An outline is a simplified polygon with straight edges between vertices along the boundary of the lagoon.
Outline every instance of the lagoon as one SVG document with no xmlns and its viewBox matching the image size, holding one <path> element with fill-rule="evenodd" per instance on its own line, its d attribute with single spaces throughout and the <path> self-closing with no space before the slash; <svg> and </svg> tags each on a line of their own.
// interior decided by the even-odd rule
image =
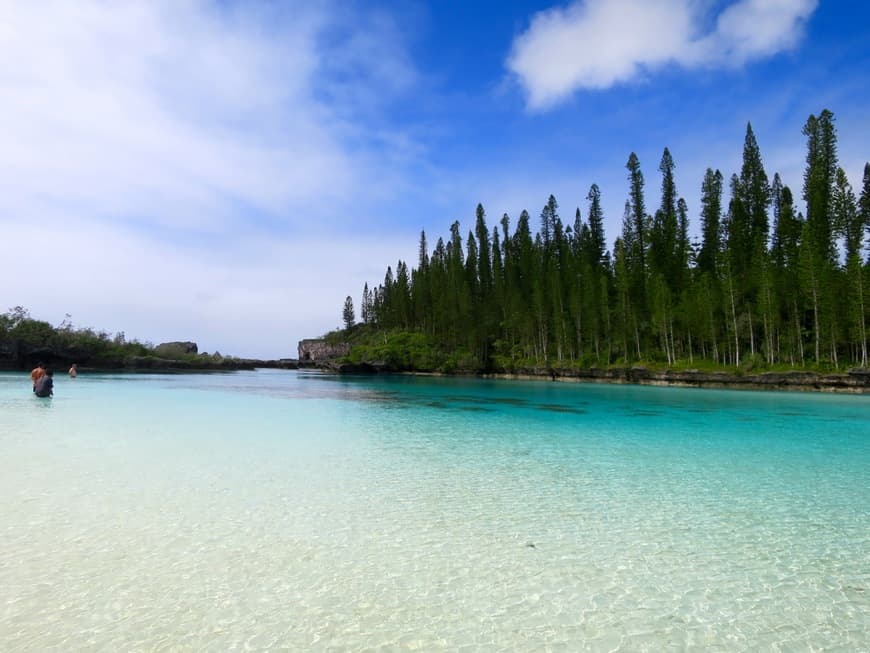
<svg viewBox="0 0 870 653">
<path fill-rule="evenodd" d="M 870 650 L 870 397 L 417 377 L 350 377 L 262 370 L 210 375 L 83 375 L 73 380 L 57 376 L 54 399 L 33 398 L 26 373 L 0 375 L 0 651 L 91 650 L 448 650 L 495 651 Z"/>
</svg>

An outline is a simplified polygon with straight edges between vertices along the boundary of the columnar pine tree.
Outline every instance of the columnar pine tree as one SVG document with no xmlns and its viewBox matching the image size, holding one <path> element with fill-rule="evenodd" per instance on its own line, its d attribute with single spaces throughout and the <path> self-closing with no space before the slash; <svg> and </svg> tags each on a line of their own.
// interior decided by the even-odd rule
<svg viewBox="0 0 870 653">
<path fill-rule="evenodd" d="M 371 313 L 372 299 L 367 281 L 364 286 L 361 304 L 361 319 L 364 324 L 367 324 L 371 322 L 373 317 Z"/>
<path fill-rule="evenodd" d="M 833 219 L 838 231 L 844 236 L 847 281 L 846 304 L 846 314 L 848 325 L 848 333 L 853 351 L 852 358 L 860 361 L 861 366 L 866 366 L 868 357 L 866 319 L 864 273 L 861 256 L 866 225 L 858 208 L 854 193 L 843 169 L 838 167 L 833 198 Z"/>
<path fill-rule="evenodd" d="M 343 312 L 343 321 L 345 330 L 351 329 L 355 323 L 355 315 L 352 297 L 347 296 L 344 303 Z"/>
<path fill-rule="evenodd" d="M 708 167 L 702 185 L 701 212 L 702 234 L 702 243 L 700 252 L 698 256 L 698 268 L 701 273 L 706 273 L 710 278 L 715 278 L 717 274 L 721 244 L 722 187 L 723 177 L 719 170 L 714 171 Z"/>
<path fill-rule="evenodd" d="M 650 219 L 646 212 L 644 193 L 644 179 L 637 156 L 632 151 L 626 165 L 629 172 L 628 178 L 630 183 L 628 204 L 629 210 L 629 224 L 623 223 L 623 239 L 627 254 L 626 263 L 631 282 L 631 296 L 633 325 L 638 358 L 642 358 L 642 331 L 646 329 L 647 309 L 646 279 L 648 274 L 647 259 L 649 244 Z M 630 234 L 626 234 L 626 227 L 630 229 Z"/>
<path fill-rule="evenodd" d="M 813 314 L 814 354 L 816 362 L 822 361 L 823 350 L 827 350 L 829 359 L 836 362 L 836 344 L 831 337 L 835 326 L 833 310 L 834 298 L 833 280 L 837 257 L 837 250 L 832 221 L 832 203 L 837 165 L 836 136 L 833 113 L 824 109 L 818 117 L 811 115 L 802 130 L 807 139 L 807 153 L 803 195 L 808 210 L 801 240 L 802 249 L 801 264 L 804 289 L 811 301 Z"/>
<path fill-rule="evenodd" d="M 805 361 L 802 330 L 804 309 L 801 294 L 799 269 L 801 236 L 803 229 L 803 218 L 796 213 L 791 190 L 782 184 L 780 177 L 776 173 L 772 187 L 774 226 L 771 251 L 771 258 L 774 270 L 776 293 L 778 300 L 782 336 L 779 341 L 780 350 L 785 343 L 787 351 L 780 351 L 780 357 L 784 355 L 790 363 L 803 365 Z"/>
</svg>

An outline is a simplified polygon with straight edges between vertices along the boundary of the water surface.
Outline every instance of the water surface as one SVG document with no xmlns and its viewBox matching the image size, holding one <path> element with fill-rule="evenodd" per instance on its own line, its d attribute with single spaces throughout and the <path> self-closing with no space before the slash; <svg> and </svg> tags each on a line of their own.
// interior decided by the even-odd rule
<svg viewBox="0 0 870 653">
<path fill-rule="evenodd" d="M 870 631 L 870 397 L 456 379 L 327 377 L 290 372 L 260 371 L 209 375 L 83 375 L 74 380 L 58 377 L 53 400 L 34 399 L 26 374 L 0 374 L 0 651 L 139 650 L 678 650 L 869 650 Z"/>
</svg>

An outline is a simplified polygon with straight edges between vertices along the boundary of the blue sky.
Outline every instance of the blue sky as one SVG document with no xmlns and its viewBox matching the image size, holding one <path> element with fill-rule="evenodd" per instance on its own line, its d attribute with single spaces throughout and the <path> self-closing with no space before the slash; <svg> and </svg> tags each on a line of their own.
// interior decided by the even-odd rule
<svg viewBox="0 0 870 653">
<path fill-rule="evenodd" d="M 514 222 L 524 208 L 536 217 L 552 192 L 564 221 L 572 221 L 593 182 L 601 187 L 609 243 L 617 236 L 627 191 L 625 161 L 635 150 L 646 174 L 648 207 L 658 204 L 658 162 L 666 145 L 675 159 L 678 190 L 689 203 L 693 232 L 697 233 L 699 188 L 706 167 L 720 168 L 726 177 L 738 170 L 747 120 L 753 124 L 769 176 L 778 171 L 799 197 L 805 153 L 801 128 L 808 115 L 829 107 L 837 118 L 841 162 L 857 191 L 870 153 L 870 11 L 863 3 L 818 0 L 585 0 L 578 2 L 365 2 L 357 0 L 292 2 L 169 0 L 115 3 L 81 2 L 0 2 L 0 246 L 5 272 L 0 278 L 1 308 L 24 304 L 34 316 L 58 324 L 68 312 L 75 323 L 150 341 L 196 340 L 202 350 L 257 357 L 295 356 L 296 341 L 338 327 L 346 294 L 358 303 L 363 282 L 378 283 L 399 257 L 414 262 L 421 228 L 433 243 L 458 219 L 466 232 L 481 201 L 493 227 L 506 211 Z"/>
</svg>

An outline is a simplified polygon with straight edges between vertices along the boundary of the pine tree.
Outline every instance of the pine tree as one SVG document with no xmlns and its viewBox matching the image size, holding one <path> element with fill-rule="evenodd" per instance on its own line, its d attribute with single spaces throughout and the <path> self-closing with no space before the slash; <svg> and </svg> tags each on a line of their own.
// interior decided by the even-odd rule
<svg viewBox="0 0 870 653">
<path fill-rule="evenodd" d="M 645 282 L 645 273 L 642 254 L 644 249 L 638 241 L 640 237 L 637 220 L 637 214 L 630 199 L 625 203 L 622 227 L 621 247 L 615 261 L 617 277 L 621 292 L 627 293 L 622 299 L 622 316 L 624 328 L 628 330 L 629 336 L 626 340 L 632 340 L 637 360 L 642 358 L 641 337 L 641 322 L 642 306 L 646 299 L 643 289 Z M 632 353 L 626 345 L 624 352 L 626 359 L 631 361 Z"/>
<path fill-rule="evenodd" d="M 373 317 L 371 308 L 372 306 L 372 299 L 370 290 L 369 289 L 367 281 L 364 286 L 361 304 L 361 318 L 363 323 L 366 324 L 370 323 Z"/>
<path fill-rule="evenodd" d="M 604 261 L 606 246 L 604 230 L 604 218 L 603 211 L 601 207 L 601 197 L 599 188 L 596 184 L 592 184 L 587 195 L 587 200 L 589 203 L 588 224 L 589 230 L 589 242 L 590 250 L 594 255 L 594 261 L 600 265 Z"/>
<path fill-rule="evenodd" d="M 845 247 L 848 303 L 846 309 L 849 334 L 857 355 L 853 357 L 862 365 L 866 367 L 868 358 L 864 277 L 861 256 L 866 225 L 861 214 L 858 210 L 856 199 L 852 188 L 842 168 L 838 168 L 836 175 L 836 184 L 832 201 L 834 222 L 845 241 Z"/>
<path fill-rule="evenodd" d="M 573 326 L 573 348 L 576 356 L 581 357 L 585 356 L 584 343 L 584 338 L 587 309 L 586 302 L 588 278 L 591 274 L 591 270 L 588 264 L 589 250 L 593 249 L 589 227 L 583 224 L 579 207 L 575 210 L 575 217 L 570 236 L 570 265 L 568 287 L 568 306 Z"/>
<path fill-rule="evenodd" d="M 616 304 L 614 308 L 615 321 L 618 326 L 621 338 L 619 349 L 625 361 L 632 360 L 632 353 L 629 347 L 629 341 L 633 339 L 636 332 L 631 300 L 631 279 L 629 271 L 627 248 L 623 238 L 618 238 L 614 244 L 614 285 L 616 292 Z M 640 358 L 639 343 L 638 341 L 637 357 Z"/>
<path fill-rule="evenodd" d="M 697 299 L 696 305 L 702 313 L 700 320 L 700 329 L 706 342 L 701 343 L 704 350 L 709 345 L 710 353 L 714 360 L 719 360 L 719 338 L 720 326 L 724 318 L 719 311 L 722 303 L 720 280 L 720 269 L 722 246 L 722 201 L 723 177 L 720 171 L 707 168 L 702 184 L 701 211 L 701 222 L 702 242 L 697 256 L 698 278 L 694 286 Z"/>
<path fill-rule="evenodd" d="M 807 154 L 803 196 L 807 206 L 807 214 L 802 237 L 802 267 L 805 288 L 812 303 L 814 332 L 814 350 L 816 362 L 822 360 L 822 350 L 827 349 L 831 360 L 836 363 L 836 344 L 832 336 L 835 327 L 834 312 L 834 271 L 837 259 L 837 251 L 833 227 L 832 204 L 837 166 L 836 134 L 833 113 L 824 109 L 818 117 L 811 115 L 802 130 L 807 139 Z"/>
<path fill-rule="evenodd" d="M 642 281 L 646 271 L 646 258 L 648 245 L 647 226 L 648 219 L 646 213 L 643 186 L 644 188 L 644 179 L 636 153 L 631 152 L 626 166 L 629 171 L 630 190 L 629 195 L 629 201 L 632 237 L 630 257 L 632 261 L 632 266 L 636 268 L 635 275 Z"/>
<path fill-rule="evenodd" d="M 675 272 L 675 258 L 677 235 L 677 195 L 673 172 L 675 165 L 668 149 L 665 147 L 659 169 L 662 173 L 662 203 L 653 220 L 652 229 L 649 236 L 650 244 L 650 266 L 652 271 L 662 275 L 667 281 L 673 291 Z"/>
<path fill-rule="evenodd" d="M 768 178 L 763 166 L 760 151 L 751 124 L 747 124 L 747 128 L 744 146 L 743 161 L 737 190 L 749 222 L 749 243 L 752 249 L 752 256 L 759 257 L 760 253 L 766 250 L 769 228 L 768 210 L 770 203 L 770 188 Z"/>
<path fill-rule="evenodd" d="M 866 229 L 870 228 L 870 162 L 864 164 L 863 181 L 862 190 L 859 202 L 859 210 L 862 221 Z"/>
<path fill-rule="evenodd" d="M 421 231 L 418 249 L 418 263 L 417 268 L 411 270 L 411 314 L 413 326 L 428 331 L 432 313 L 432 305 L 430 285 L 430 261 L 425 231 Z"/>
<path fill-rule="evenodd" d="M 723 177 L 719 170 L 714 171 L 708 167 L 702 186 L 702 209 L 701 213 L 702 231 L 702 244 L 698 259 L 698 267 L 701 272 L 706 273 L 712 278 L 716 275 L 721 244 L 722 185 Z"/>
<path fill-rule="evenodd" d="M 602 340 L 608 337 L 607 326 L 609 322 L 607 257 L 603 224 L 604 220 L 599 187 L 593 183 L 587 195 L 589 206 L 588 224 L 581 227 L 582 242 L 587 246 L 580 248 L 589 253 L 581 261 L 581 266 L 586 266 L 588 271 L 584 276 L 589 278 L 584 285 L 584 295 L 590 297 L 588 313 L 591 317 L 590 329 L 597 362 L 601 362 Z M 578 208 L 577 217 L 578 222 L 580 217 Z"/>
<path fill-rule="evenodd" d="M 866 306 L 870 283 L 868 283 L 868 264 L 861 265 L 861 254 L 857 251 L 854 263 L 860 270 L 860 278 L 856 271 L 854 275 L 857 278 L 853 282 L 861 294 L 862 335 L 861 365 L 864 367 L 868 366 L 867 337 L 866 327 L 867 321 L 867 310 Z M 865 230 L 870 228 L 870 163 L 865 163 L 863 178 L 862 191 L 859 199 L 856 224 L 856 249 L 860 249 L 860 238 L 858 234 L 857 223 Z"/>
<path fill-rule="evenodd" d="M 644 179 L 637 156 L 632 151 L 626 166 L 629 171 L 628 179 L 630 183 L 628 206 L 628 223 L 623 222 L 623 243 L 626 248 L 626 265 L 631 281 L 631 297 L 634 337 L 638 358 L 642 358 L 642 334 L 646 328 L 648 299 L 646 285 L 646 279 L 648 272 L 648 260 L 650 219 L 646 212 L 644 193 Z M 630 232 L 626 234 L 626 226 Z"/>
<path fill-rule="evenodd" d="M 476 212 L 476 226 L 475 230 L 476 234 L 478 249 L 478 269 L 477 274 L 480 284 L 482 294 L 487 297 L 491 290 L 493 281 L 492 279 L 491 248 L 489 237 L 489 233 L 485 219 L 485 212 L 482 205 L 478 204 Z"/>
<path fill-rule="evenodd" d="M 355 325 L 355 315 L 352 297 L 347 296 L 344 303 L 343 312 L 343 321 L 345 330 L 349 330 Z"/>
<path fill-rule="evenodd" d="M 662 205 L 656 212 L 649 235 L 650 282 L 647 287 L 648 293 L 648 305 L 651 311 L 652 325 L 669 363 L 673 363 L 675 359 L 673 329 L 675 304 L 681 290 L 679 280 L 682 275 L 682 263 L 679 259 L 678 244 L 677 194 L 674 176 L 675 165 L 668 149 L 665 147 L 659 168 L 662 174 Z"/>
</svg>

